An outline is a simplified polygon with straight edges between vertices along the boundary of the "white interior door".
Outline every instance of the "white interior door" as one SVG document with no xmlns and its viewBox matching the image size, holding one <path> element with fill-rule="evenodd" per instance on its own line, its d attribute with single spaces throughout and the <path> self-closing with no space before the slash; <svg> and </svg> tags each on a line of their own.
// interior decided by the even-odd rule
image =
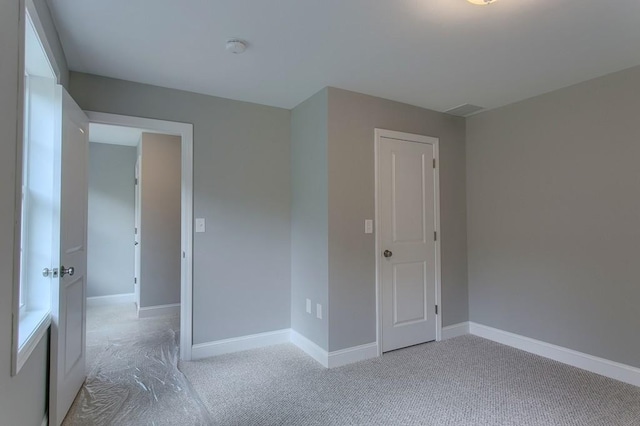
<svg viewBox="0 0 640 426">
<path fill-rule="evenodd" d="M 434 161 L 437 139 L 424 137 L 416 137 L 406 140 L 399 138 L 382 136 L 378 138 L 378 218 L 379 276 L 382 311 L 382 352 L 435 340 L 437 335 L 436 294 L 437 271 L 436 267 L 437 255 L 435 238 L 437 193 Z"/>
<path fill-rule="evenodd" d="M 52 303 L 52 329 L 51 334 L 49 416 L 51 425 L 60 425 L 85 379 L 86 293 L 87 235 L 87 193 L 88 135 L 89 128 L 87 117 L 68 94 L 60 87 L 62 101 L 61 126 L 62 142 L 57 154 L 60 160 L 55 162 L 60 167 L 55 175 L 59 180 L 55 186 L 60 190 L 59 218 L 54 219 L 59 222 L 59 277 L 53 280 Z"/>
<path fill-rule="evenodd" d="M 141 195 L 140 177 L 141 157 L 138 156 L 135 167 L 135 218 L 134 241 L 135 248 L 134 249 L 134 288 L 136 308 L 140 309 L 140 253 L 141 249 L 140 242 L 140 229 L 141 211 L 140 207 Z"/>
</svg>

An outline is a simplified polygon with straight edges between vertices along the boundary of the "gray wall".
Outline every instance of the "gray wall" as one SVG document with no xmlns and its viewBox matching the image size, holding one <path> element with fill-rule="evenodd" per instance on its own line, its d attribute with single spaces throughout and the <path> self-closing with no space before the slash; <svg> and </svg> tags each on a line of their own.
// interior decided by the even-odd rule
<svg viewBox="0 0 640 426">
<path fill-rule="evenodd" d="M 291 327 L 326 350 L 328 350 L 328 318 L 326 311 L 328 304 L 328 170 L 327 160 L 328 128 L 328 90 L 324 89 L 292 110 L 291 123 L 291 190 L 291 246 L 292 250 L 291 289 Z M 323 319 L 316 319 L 316 303 L 323 305 Z M 312 300 L 312 314 L 306 313 L 306 298 Z"/>
<path fill-rule="evenodd" d="M 382 128 L 439 137 L 440 143 L 442 258 L 442 311 L 444 326 L 468 320 L 468 303 L 466 257 L 465 140 L 464 119 L 382 99 L 328 87 L 295 108 L 292 113 L 292 327 L 329 352 L 376 341 L 375 256 L 375 235 L 363 233 L 364 220 L 375 218 L 374 128 Z M 315 319 L 316 302 L 324 307 L 324 320 Z M 305 298 L 312 299 L 312 315 L 305 313 Z"/>
<path fill-rule="evenodd" d="M 70 76 L 70 93 L 82 108 L 88 110 L 190 123 L 194 124 L 194 216 L 207 219 L 207 232 L 194 234 L 194 344 L 290 327 L 291 308 L 290 299 L 291 254 L 290 205 L 290 111 L 277 108 L 72 72 Z"/>
<path fill-rule="evenodd" d="M 640 125 L 640 66 L 474 116 L 468 120 L 467 166 L 470 317 L 473 321 L 640 368 L 640 350 L 638 304 L 640 297 Z"/>
<path fill-rule="evenodd" d="M 39 425 L 45 415 L 47 375 L 47 356 L 48 338 L 42 339 L 18 375 L 11 378 L 12 346 L 12 314 L 14 257 L 14 213 L 17 134 L 16 130 L 18 95 L 17 89 L 19 78 L 18 70 L 20 5 L 18 1 L 1 1 L 0 6 L 0 72 L 0 158 L 0 225 L 0 271 L 4 271 L 0 277 L 0 413 L 3 425 Z"/>
<path fill-rule="evenodd" d="M 380 128 L 437 137 L 440 141 L 441 246 L 442 254 L 442 304 L 443 326 L 468 321 L 465 176 L 465 128 L 464 119 L 433 111 L 378 98 L 329 87 L 328 97 L 329 109 L 328 125 L 329 208 L 329 350 L 333 351 L 376 341 L 375 302 L 375 236 L 364 232 L 364 219 L 374 219 L 375 208 L 374 169 L 374 128 Z"/>
<path fill-rule="evenodd" d="M 134 214 L 135 210 L 134 189 L 134 174 L 136 159 L 136 147 L 94 143 L 89 145 L 88 228 L 88 265 L 87 296 L 92 297 L 129 293 L 133 293 L 134 265 Z"/>
<path fill-rule="evenodd" d="M 143 133 L 141 140 L 141 150 L 142 156 L 140 181 L 141 201 L 140 257 L 140 307 L 145 307 L 180 303 L 181 257 L 181 138 L 177 136 Z"/>
</svg>

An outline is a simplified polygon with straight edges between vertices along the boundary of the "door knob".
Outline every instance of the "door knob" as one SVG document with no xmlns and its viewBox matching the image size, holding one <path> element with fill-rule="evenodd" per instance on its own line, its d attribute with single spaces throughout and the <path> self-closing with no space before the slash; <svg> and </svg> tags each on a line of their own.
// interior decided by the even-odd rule
<svg viewBox="0 0 640 426">
<path fill-rule="evenodd" d="M 60 277 L 64 277 L 66 275 L 73 276 L 75 272 L 75 271 L 74 267 L 64 268 L 66 267 L 62 266 L 60 268 Z"/>
<path fill-rule="evenodd" d="M 389 258 L 392 257 L 393 253 L 389 250 L 385 250 L 383 253 L 383 255 L 385 258 Z"/>
</svg>

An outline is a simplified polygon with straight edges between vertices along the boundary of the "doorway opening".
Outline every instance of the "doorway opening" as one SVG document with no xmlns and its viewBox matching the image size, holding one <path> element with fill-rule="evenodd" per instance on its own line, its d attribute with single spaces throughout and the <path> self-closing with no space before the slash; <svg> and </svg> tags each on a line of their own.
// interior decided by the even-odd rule
<svg viewBox="0 0 640 426">
<path fill-rule="evenodd" d="M 176 315 L 180 314 L 181 247 L 181 137 L 154 132 L 144 129 L 92 123 L 90 129 L 88 202 L 88 259 L 87 306 L 89 311 L 94 307 L 134 303 L 136 318 L 143 318 Z"/>
<path fill-rule="evenodd" d="M 166 315 L 179 311 L 179 356 L 181 360 L 190 360 L 192 344 L 192 223 L 193 195 L 192 191 L 193 173 L 193 128 L 190 124 L 86 111 L 92 130 L 97 128 L 98 134 L 89 136 L 95 141 L 100 137 L 100 131 L 118 129 L 122 134 L 135 133 L 140 138 L 134 142 L 136 155 L 130 163 L 133 167 L 129 175 L 133 188 L 134 229 L 129 239 L 133 276 L 130 282 L 128 298 L 135 303 L 136 316 L 141 318 Z M 180 284 L 178 289 L 168 287 L 159 292 L 153 287 L 158 278 L 155 274 L 162 269 L 152 261 L 159 254 L 151 251 L 149 265 L 145 267 L 145 246 L 151 250 L 159 244 L 170 254 L 175 247 L 180 263 L 173 266 L 180 271 L 173 271 Z M 163 234 L 163 222 L 173 220 L 166 213 L 164 204 L 172 201 L 157 195 L 163 193 L 162 187 L 167 185 L 166 178 L 179 188 L 179 227 Z M 178 175 L 171 176 L 160 171 L 153 163 L 168 161 L 178 156 L 180 162 Z M 151 227 L 155 226 L 158 231 L 145 236 L 144 231 L 147 209 L 151 212 L 148 219 Z M 151 198 L 146 208 L 145 185 L 150 187 L 148 194 Z M 176 302 L 171 299 L 171 294 L 174 290 L 180 295 Z M 137 192 L 140 209 L 135 210 Z M 151 161 L 152 166 L 146 166 L 145 158 Z M 148 295 L 145 289 L 145 279 L 150 291 Z M 179 247 L 171 245 L 179 238 Z M 136 190 L 136 168 L 138 173 Z M 179 149 L 172 145 L 179 143 Z M 160 146 L 168 149 L 154 149 Z M 174 209 L 173 216 L 178 215 Z"/>
</svg>

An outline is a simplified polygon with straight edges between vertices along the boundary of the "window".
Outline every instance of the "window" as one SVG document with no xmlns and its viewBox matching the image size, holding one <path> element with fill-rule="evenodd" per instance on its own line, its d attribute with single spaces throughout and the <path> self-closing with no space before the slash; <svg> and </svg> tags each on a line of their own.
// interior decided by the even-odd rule
<svg viewBox="0 0 640 426">
<path fill-rule="evenodd" d="M 57 123 L 56 106 L 60 104 L 56 76 L 50 63 L 30 17 L 27 12 L 25 26 L 25 59 L 22 157 L 21 192 L 20 238 L 19 251 L 20 260 L 19 267 L 18 317 L 17 338 L 14 342 L 17 347 L 15 372 L 19 371 L 46 332 L 50 323 L 52 274 L 44 274 L 44 268 L 53 269 L 56 256 L 54 244 L 57 203 L 54 188 L 54 165 L 56 152 L 55 147 L 59 140 L 56 136 Z"/>
<path fill-rule="evenodd" d="M 27 168 L 23 166 L 22 182 L 21 187 L 21 200 L 22 204 L 21 209 L 21 222 L 20 261 L 20 276 L 19 303 L 20 313 L 23 314 L 26 309 L 26 290 L 25 257 L 23 251 L 23 243 L 27 236 L 27 229 L 26 225 L 25 214 L 28 210 L 28 192 L 27 188 L 28 181 L 28 177 L 25 172 Z M 29 95 L 29 77 L 25 69 L 24 80 L 24 108 L 23 113 L 24 118 L 23 141 L 23 151 L 28 151 L 29 130 L 28 127 Z"/>
</svg>

